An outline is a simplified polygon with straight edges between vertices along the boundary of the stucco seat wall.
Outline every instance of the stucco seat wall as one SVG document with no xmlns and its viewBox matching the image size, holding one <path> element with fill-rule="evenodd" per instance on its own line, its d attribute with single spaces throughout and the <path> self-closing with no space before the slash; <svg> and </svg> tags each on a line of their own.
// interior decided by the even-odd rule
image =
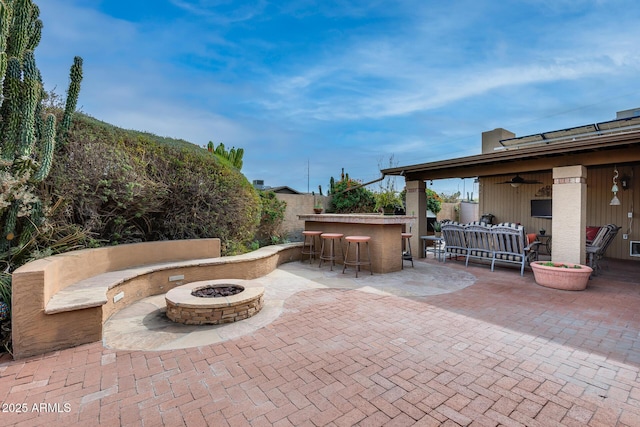
<svg viewBox="0 0 640 427">
<path fill-rule="evenodd" d="M 69 252 L 28 263 L 13 273 L 13 310 L 12 327 L 14 358 L 20 358 L 97 341 L 102 339 L 102 325 L 112 314 L 132 303 L 148 296 L 164 293 L 176 286 L 195 281 L 224 278 L 253 279 L 268 274 L 280 264 L 300 258 L 300 243 L 265 247 L 253 252 L 236 256 L 220 257 L 220 239 L 195 239 L 190 240 L 142 243 Z"/>
</svg>

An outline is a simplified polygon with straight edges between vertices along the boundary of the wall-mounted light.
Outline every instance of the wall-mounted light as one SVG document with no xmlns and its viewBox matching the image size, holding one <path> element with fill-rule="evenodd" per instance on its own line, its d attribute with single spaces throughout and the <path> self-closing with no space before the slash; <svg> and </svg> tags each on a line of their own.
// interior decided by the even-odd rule
<svg viewBox="0 0 640 427">
<path fill-rule="evenodd" d="M 621 186 L 623 190 L 625 190 L 629 189 L 630 185 L 630 179 L 627 175 L 623 175 L 620 179 Z"/>
<path fill-rule="evenodd" d="M 614 169 L 613 183 L 612 190 L 613 194 L 613 198 L 611 199 L 610 204 L 612 206 L 618 206 L 621 204 L 619 199 L 617 197 L 617 193 L 619 190 L 617 184 L 617 179 L 619 175 L 618 171 L 616 166 Z"/>
</svg>

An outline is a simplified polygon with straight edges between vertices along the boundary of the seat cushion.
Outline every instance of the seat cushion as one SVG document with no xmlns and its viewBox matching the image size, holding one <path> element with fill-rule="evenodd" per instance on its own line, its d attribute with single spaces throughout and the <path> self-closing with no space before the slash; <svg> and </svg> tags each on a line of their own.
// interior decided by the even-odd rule
<svg viewBox="0 0 640 427">
<path fill-rule="evenodd" d="M 586 239 L 588 242 L 593 241 L 601 227 L 597 226 L 587 226 L 586 229 Z"/>
</svg>

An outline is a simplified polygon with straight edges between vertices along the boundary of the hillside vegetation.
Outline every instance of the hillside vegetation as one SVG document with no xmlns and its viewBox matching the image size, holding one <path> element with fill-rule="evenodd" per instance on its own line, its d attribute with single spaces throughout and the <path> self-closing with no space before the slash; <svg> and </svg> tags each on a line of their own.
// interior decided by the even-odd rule
<svg viewBox="0 0 640 427">
<path fill-rule="evenodd" d="M 76 114 L 66 144 L 58 146 L 51 171 L 45 183 L 43 196 L 51 201 L 52 206 L 59 202 L 61 206 L 52 213 L 52 219 L 59 223 L 80 225 L 92 244 L 112 244 L 154 240 L 217 237 L 222 239 L 224 252 L 228 254 L 244 250 L 253 239 L 260 221 L 260 201 L 256 192 L 245 177 L 225 160 L 187 141 L 161 137 L 148 133 L 121 129 L 82 114 Z"/>
</svg>

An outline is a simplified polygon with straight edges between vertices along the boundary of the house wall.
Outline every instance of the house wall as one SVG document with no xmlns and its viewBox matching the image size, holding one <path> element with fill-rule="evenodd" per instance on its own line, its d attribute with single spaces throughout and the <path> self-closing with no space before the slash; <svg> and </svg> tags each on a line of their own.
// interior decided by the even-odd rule
<svg viewBox="0 0 640 427">
<path fill-rule="evenodd" d="M 456 221 L 462 223 L 467 223 L 480 220 L 480 217 L 478 207 L 478 203 L 474 202 L 463 201 L 454 203 L 442 202 L 441 210 L 437 215 L 437 220 L 441 221 L 446 219 Z"/>
<path fill-rule="evenodd" d="M 621 203 L 621 206 L 610 206 L 609 202 L 613 196 L 611 189 L 613 182 L 614 165 L 594 167 L 588 168 L 587 181 L 587 225 L 600 225 L 612 223 L 622 227 L 611 246 L 607 252 L 607 257 L 626 259 L 632 259 L 640 261 L 640 257 L 629 257 L 629 242 L 633 240 L 640 241 L 640 213 L 637 208 L 634 213 L 634 202 L 640 201 L 640 164 L 633 165 L 617 165 L 619 174 L 618 181 L 619 192 L 616 194 Z M 623 190 L 621 184 L 621 177 L 626 175 L 631 177 L 629 190 Z M 630 222 L 627 216 L 628 211 L 633 213 L 633 221 L 630 228 Z M 623 234 L 629 234 L 629 240 L 623 240 Z"/>
<path fill-rule="evenodd" d="M 441 209 L 437 216 L 437 221 L 441 221 L 445 219 L 456 221 L 460 221 L 459 214 L 456 210 L 460 203 L 455 203 L 443 202 L 441 205 Z"/>
<path fill-rule="evenodd" d="M 587 167 L 587 208 L 586 217 L 587 225 L 599 226 L 612 223 L 623 227 L 607 251 L 607 257 L 640 261 L 640 257 L 629 257 L 629 241 L 640 240 L 640 212 L 634 212 L 634 201 L 640 201 L 640 164 L 617 165 L 619 173 L 618 184 L 619 188 L 618 197 L 621 202 L 621 206 L 610 206 L 609 203 L 613 195 L 611 191 L 614 165 Z M 551 233 L 552 219 L 534 218 L 530 217 L 530 200 L 551 198 L 551 190 L 553 182 L 551 170 L 542 172 L 522 174 L 523 179 L 539 181 L 543 184 L 524 184 L 516 188 L 500 183 L 512 178 L 509 176 L 479 177 L 480 205 L 480 215 L 487 213 L 495 215 L 495 222 L 512 222 L 521 223 L 527 232 L 537 232 L 542 228 L 547 229 L 547 234 Z M 621 178 L 626 175 L 630 178 L 630 189 L 622 190 Z M 633 221 L 630 228 L 627 212 L 633 212 Z M 622 234 L 629 234 L 629 240 L 623 240 Z"/>
<path fill-rule="evenodd" d="M 551 170 L 545 172 L 535 173 L 529 173 L 521 176 L 527 180 L 537 180 L 543 184 L 523 184 L 515 188 L 508 184 L 502 184 L 513 176 L 480 177 L 479 182 L 480 199 L 479 208 L 480 215 L 491 214 L 495 216 L 494 223 L 508 222 L 521 223 L 527 232 L 538 232 L 542 227 L 550 233 L 551 227 L 551 219 L 532 218 L 530 214 L 530 199 L 546 199 L 551 198 L 551 190 L 553 182 Z"/>
</svg>

